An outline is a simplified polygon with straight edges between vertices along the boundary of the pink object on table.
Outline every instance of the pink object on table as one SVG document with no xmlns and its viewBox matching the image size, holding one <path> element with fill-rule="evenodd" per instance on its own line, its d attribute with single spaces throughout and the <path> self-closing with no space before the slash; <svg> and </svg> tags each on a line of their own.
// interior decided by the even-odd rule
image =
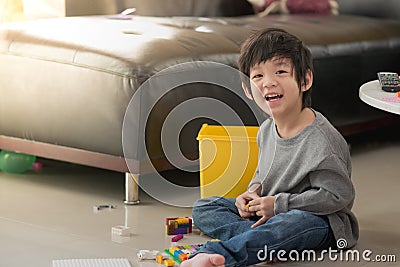
<svg viewBox="0 0 400 267">
<path fill-rule="evenodd" d="M 381 100 L 388 102 L 396 103 L 400 103 L 400 97 L 394 96 L 396 97 L 389 97 L 381 98 Z"/>
</svg>

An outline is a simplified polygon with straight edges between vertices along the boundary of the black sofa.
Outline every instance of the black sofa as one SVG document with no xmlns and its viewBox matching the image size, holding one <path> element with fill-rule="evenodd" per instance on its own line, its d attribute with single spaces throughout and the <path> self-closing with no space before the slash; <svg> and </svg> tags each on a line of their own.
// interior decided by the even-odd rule
<svg viewBox="0 0 400 267">
<path fill-rule="evenodd" d="M 137 104 L 137 114 L 150 113 L 144 124 L 142 118 L 132 127 L 145 127 L 142 135 L 137 136 L 133 150 L 126 154 L 123 147 L 123 130 L 125 114 L 131 99 L 142 85 L 159 72 L 180 63 L 211 62 L 235 68 L 240 45 L 254 30 L 266 27 L 280 27 L 300 37 L 309 47 L 314 57 L 315 77 L 312 96 L 313 106 L 320 111 L 345 135 L 349 135 L 385 125 L 398 122 L 397 117 L 388 113 L 374 109 L 359 100 L 358 90 L 363 83 L 375 79 L 378 71 L 400 71 L 400 19 L 393 10 L 399 10 L 399 1 L 385 1 L 391 8 L 384 6 L 378 1 L 339 1 L 339 16 L 313 15 L 271 15 L 262 18 L 252 14 L 252 7 L 244 0 L 196 0 L 132 0 L 109 7 L 109 13 L 101 16 L 77 16 L 2 24 L 0 31 L 0 133 L 0 148 L 138 175 L 150 171 L 177 168 L 170 160 L 172 156 L 182 158 L 183 164 L 198 164 L 193 160 L 198 157 L 197 133 L 202 123 L 210 121 L 201 114 L 194 114 L 195 120 L 190 120 L 185 127 L 179 124 L 175 127 L 180 130 L 176 153 L 168 158 L 162 146 L 163 142 L 175 144 L 177 137 L 173 135 L 171 142 L 161 139 L 163 125 L 171 111 L 180 104 L 197 97 L 214 98 L 231 107 L 242 120 L 244 125 L 254 125 L 259 123 L 251 113 L 245 100 L 234 95 L 242 93 L 239 82 L 235 94 L 229 94 L 218 86 L 201 82 L 186 84 L 164 95 L 150 111 L 148 103 L 156 100 L 153 88 L 143 92 L 143 97 Z M 137 14 L 127 19 L 116 18 L 110 14 L 132 6 L 137 7 Z M 197 63 L 183 70 L 189 73 L 197 73 Z M 127 187 L 133 189 L 132 177 L 128 175 Z M 202 110 L 212 111 L 214 107 L 207 105 Z M 153 83 L 153 87 L 161 88 L 166 85 Z M 371 10 L 376 11 L 377 17 L 371 17 Z M 132 194 L 127 192 L 127 199 L 132 198 Z M 390 17 L 382 17 L 386 11 Z M 216 72 L 208 72 L 210 78 Z M 364 11 L 360 7 L 370 7 Z"/>
<path fill-rule="evenodd" d="M 300 16 L 281 16 L 273 14 L 265 18 L 254 18 L 252 6 L 246 1 L 231 1 L 227 0 L 211 1 L 183 1 L 176 0 L 160 2 L 156 0 L 142 2 L 138 0 L 133 0 L 128 2 L 132 6 L 137 7 L 137 14 L 148 16 L 185 16 L 222 17 L 229 24 L 250 28 L 275 26 L 284 28 L 299 35 L 309 46 L 314 56 L 315 70 L 315 82 L 313 94 L 313 106 L 325 114 L 338 129 L 345 135 L 349 135 L 373 129 L 389 124 L 399 122 L 395 116 L 369 107 L 358 98 L 358 89 L 365 82 L 376 79 L 376 73 L 383 70 L 400 72 L 399 56 L 399 40 L 400 2 L 395 0 L 388 0 L 384 2 L 377 0 L 368 1 L 358 0 L 339 0 L 339 16 L 335 18 L 321 17 L 312 15 Z M 229 34 L 219 33 L 229 38 Z M 232 16 L 232 20 L 225 18 Z"/>
</svg>

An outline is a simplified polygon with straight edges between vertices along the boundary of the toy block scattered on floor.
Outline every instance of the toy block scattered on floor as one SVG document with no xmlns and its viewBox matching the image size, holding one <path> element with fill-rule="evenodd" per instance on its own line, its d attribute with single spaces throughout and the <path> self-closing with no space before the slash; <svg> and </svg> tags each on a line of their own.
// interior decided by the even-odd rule
<svg viewBox="0 0 400 267">
<path fill-rule="evenodd" d="M 168 249 L 164 250 L 164 252 L 170 255 L 176 262 L 180 263 L 184 261 L 185 260 L 187 260 L 190 255 L 196 252 L 200 249 L 203 244 L 200 244 L 196 245 L 187 245 L 175 246 Z"/>
<path fill-rule="evenodd" d="M 166 218 L 166 232 L 169 236 L 170 235 L 187 234 L 192 232 L 192 219 L 189 217 L 178 217 L 174 218 Z"/>
</svg>

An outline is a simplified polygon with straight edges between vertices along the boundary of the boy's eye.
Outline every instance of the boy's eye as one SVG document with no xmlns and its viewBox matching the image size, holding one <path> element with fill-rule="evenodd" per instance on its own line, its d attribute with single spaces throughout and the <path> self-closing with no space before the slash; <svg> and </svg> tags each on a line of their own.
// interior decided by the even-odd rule
<svg viewBox="0 0 400 267">
<path fill-rule="evenodd" d="M 254 74 L 252 78 L 254 79 L 262 77 L 262 74 L 256 74 L 255 76 Z"/>
<path fill-rule="evenodd" d="M 279 70 L 275 73 L 280 74 L 289 73 L 287 71 L 283 70 Z"/>
</svg>

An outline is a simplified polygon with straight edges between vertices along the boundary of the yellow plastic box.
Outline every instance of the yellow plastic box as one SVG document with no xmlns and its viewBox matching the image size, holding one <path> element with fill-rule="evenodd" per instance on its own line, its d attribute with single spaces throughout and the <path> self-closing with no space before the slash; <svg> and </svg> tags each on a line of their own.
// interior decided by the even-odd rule
<svg viewBox="0 0 400 267">
<path fill-rule="evenodd" d="M 201 197 L 220 196 L 235 198 L 246 190 L 249 183 L 254 176 L 257 168 L 258 152 L 258 148 L 256 138 L 259 126 L 219 126 L 204 124 L 198 133 L 200 170 L 200 191 Z"/>
</svg>

